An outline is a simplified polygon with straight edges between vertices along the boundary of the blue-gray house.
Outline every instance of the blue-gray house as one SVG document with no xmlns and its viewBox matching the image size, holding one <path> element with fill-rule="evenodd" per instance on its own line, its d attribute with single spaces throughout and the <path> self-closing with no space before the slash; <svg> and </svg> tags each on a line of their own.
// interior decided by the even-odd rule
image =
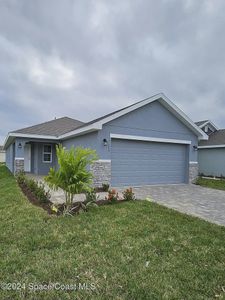
<svg viewBox="0 0 225 300">
<path fill-rule="evenodd" d="M 99 159 L 92 168 L 95 185 L 100 186 L 103 182 L 107 182 L 114 186 L 137 186 L 151 184 L 164 184 L 187 183 L 193 180 L 198 174 L 197 148 L 199 140 L 207 139 L 209 137 L 173 103 L 163 94 L 158 94 L 127 107 L 87 123 L 65 117 L 12 132 L 8 134 L 4 146 L 6 150 L 6 165 L 14 174 L 22 169 L 26 172 L 43 175 L 47 174 L 50 167 L 58 166 L 55 149 L 56 145 L 60 143 L 67 148 L 79 146 L 94 148 L 97 152 Z"/>
<path fill-rule="evenodd" d="M 208 135 L 208 140 L 199 141 L 198 152 L 199 169 L 199 173 L 206 176 L 225 177 L 225 129 L 219 129 L 212 121 L 208 120 L 203 120 L 205 121 L 200 121 L 195 123 Z"/>
</svg>

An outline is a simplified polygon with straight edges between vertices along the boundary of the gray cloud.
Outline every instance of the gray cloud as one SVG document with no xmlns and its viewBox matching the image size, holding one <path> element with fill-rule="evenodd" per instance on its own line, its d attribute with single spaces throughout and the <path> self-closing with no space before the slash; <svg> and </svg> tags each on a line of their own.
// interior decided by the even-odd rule
<svg viewBox="0 0 225 300">
<path fill-rule="evenodd" d="M 98 1 L 46 0 L 34 1 L 0 0 L 0 118 L 1 122 L 0 133 L 0 143 L 2 143 L 8 131 L 27 126 L 57 117 L 66 115 L 86 121 L 162 91 L 194 120 L 209 118 L 221 127 L 225 127 L 225 41 L 223 37 L 225 25 L 223 14 L 225 3 L 221 0 L 213 1 L 207 0 L 197 1 L 193 0 L 129 1 Z"/>
</svg>

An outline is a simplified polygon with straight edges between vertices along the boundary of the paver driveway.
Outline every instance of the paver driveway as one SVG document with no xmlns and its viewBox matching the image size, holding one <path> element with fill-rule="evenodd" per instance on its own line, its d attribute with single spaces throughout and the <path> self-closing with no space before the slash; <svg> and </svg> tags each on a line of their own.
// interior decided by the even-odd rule
<svg viewBox="0 0 225 300">
<path fill-rule="evenodd" d="M 147 186 L 137 187 L 133 188 L 136 198 L 140 199 L 144 199 L 148 197 L 154 201 L 158 203 L 177 210 L 181 212 L 196 216 L 214 223 L 225 226 L 225 191 L 216 190 L 203 187 L 192 184 L 180 184 L 178 185 Z M 51 201 L 55 203 L 61 203 L 65 202 L 65 197 L 63 191 L 51 191 Z M 75 196 L 75 201 L 81 201 L 85 200 L 85 196 L 82 194 Z M 43 176 L 38 176 L 31 174 L 33 175 L 27 175 L 38 181 L 43 181 Z M 119 188 L 117 189 L 120 193 L 121 197 L 124 189 Z M 103 200 L 107 194 L 102 193 Z"/>
<path fill-rule="evenodd" d="M 196 216 L 217 224 L 225 226 L 225 191 L 216 190 L 203 187 L 192 184 L 183 184 L 179 185 L 150 186 L 137 187 L 132 190 L 136 193 L 135 194 L 138 199 L 144 199 L 148 197 L 152 198 L 155 202 L 177 210 L 181 212 Z"/>
</svg>

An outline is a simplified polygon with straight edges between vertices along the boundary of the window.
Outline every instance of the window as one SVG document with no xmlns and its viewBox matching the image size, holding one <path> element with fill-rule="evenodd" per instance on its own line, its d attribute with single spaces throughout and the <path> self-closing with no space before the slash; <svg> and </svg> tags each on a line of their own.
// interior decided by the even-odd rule
<svg viewBox="0 0 225 300">
<path fill-rule="evenodd" d="M 46 163 L 51 163 L 52 161 L 52 145 L 44 145 L 43 148 L 43 162 Z"/>
</svg>

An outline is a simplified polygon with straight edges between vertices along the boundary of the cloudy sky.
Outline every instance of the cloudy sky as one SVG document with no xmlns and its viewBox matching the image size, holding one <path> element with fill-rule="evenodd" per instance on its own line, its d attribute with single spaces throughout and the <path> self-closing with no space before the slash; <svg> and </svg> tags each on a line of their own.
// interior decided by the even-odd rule
<svg viewBox="0 0 225 300">
<path fill-rule="evenodd" d="M 225 0 L 116 0 L 112 1 L 90 0 L 41 0 L 37 1 L 17 0 L 0 0 L 0 143 L 2 143 L 8 131 L 50 120 L 56 117 L 67 116 L 86 121 L 117 109 L 162 91 L 195 121 L 202 119 L 209 118 L 221 127 L 225 127 L 225 20 L 224 16 Z"/>
</svg>

